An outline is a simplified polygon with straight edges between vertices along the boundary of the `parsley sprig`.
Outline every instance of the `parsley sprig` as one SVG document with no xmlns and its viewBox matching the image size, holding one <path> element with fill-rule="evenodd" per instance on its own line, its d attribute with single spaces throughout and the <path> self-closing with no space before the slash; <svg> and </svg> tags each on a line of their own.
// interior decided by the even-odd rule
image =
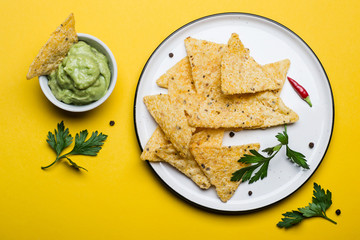
<svg viewBox="0 0 360 240">
<path fill-rule="evenodd" d="M 289 228 L 299 223 L 303 220 L 307 218 L 316 217 L 321 217 L 335 224 L 338 224 L 331 219 L 326 216 L 326 210 L 331 206 L 332 202 L 331 198 L 332 196 L 331 192 L 328 189 L 325 193 L 325 190 L 321 188 L 321 186 L 314 182 L 314 189 L 313 193 L 312 202 L 308 206 L 282 214 L 284 216 L 281 220 L 277 225 L 278 227 L 283 228 Z"/>
<path fill-rule="evenodd" d="M 286 150 L 286 155 L 290 160 L 298 165 L 303 168 L 309 169 L 305 156 L 301 153 L 293 150 L 288 146 L 289 140 L 286 125 L 284 126 L 285 130 L 281 133 L 277 133 L 276 137 L 279 142 L 276 146 L 267 148 L 261 151 L 267 153 L 268 157 L 265 157 L 255 150 L 249 150 L 252 155 L 246 154 L 241 158 L 237 161 L 246 164 L 253 164 L 235 171 L 232 175 L 231 181 L 238 181 L 242 180 L 242 182 L 249 181 L 249 185 L 250 184 L 266 177 L 270 160 L 281 150 L 282 146 L 285 146 Z M 253 175 L 254 171 L 259 168 L 259 170 Z"/>
<path fill-rule="evenodd" d="M 54 162 L 47 166 L 40 168 L 47 169 L 53 165 L 61 159 L 67 159 L 72 167 L 76 169 L 82 169 L 87 171 L 85 168 L 78 165 L 68 157 L 71 155 L 79 155 L 96 156 L 101 149 L 101 147 L 106 139 L 107 135 L 100 133 L 99 135 L 97 131 L 93 132 L 89 139 L 87 141 L 86 139 L 88 135 L 88 131 L 84 130 L 76 134 L 75 139 L 75 143 L 73 149 L 69 152 L 65 154 L 61 155 L 62 151 L 66 148 L 73 142 L 73 138 L 69 132 L 69 128 L 65 128 L 63 121 L 57 124 L 57 129 L 55 129 L 53 133 L 49 131 L 47 138 L 47 142 L 55 152 L 57 156 Z"/>
</svg>

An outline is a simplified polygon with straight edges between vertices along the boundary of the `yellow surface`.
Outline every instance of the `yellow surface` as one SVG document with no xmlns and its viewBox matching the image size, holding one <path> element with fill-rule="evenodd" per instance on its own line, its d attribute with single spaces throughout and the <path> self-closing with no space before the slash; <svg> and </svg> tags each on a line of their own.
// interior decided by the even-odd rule
<svg viewBox="0 0 360 240">
<path fill-rule="evenodd" d="M 26 0 L 18 1 L 2 0 L 0 11 L 0 71 L 1 75 L 0 102 L 1 106 L 0 129 L 1 144 L 0 185 L 0 239 L 216 239 L 309 239 L 324 237 L 328 239 L 357 239 L 360 234 L 358 219 L 360 214 L 359 199 L 359 176 L 360 162 L 358 155 L 360 128 L 359 90 L 360 86 L 359 1 L 300 1 L 236 0 L 128 1 L 73 1 Z M 210 213 L 196 208 L 179 199 L 164 187 L 145 163 L 139 160 L 140 153 L 133 126 L 133 107 L 134 93 L 140 73 L 149 56 L 162 40 L 179 27 L 197 18 L 216 13 L 232 11 L 247 12 L 268 17 L 281 23 L 293 30 L 309 44 L 323 63 L 333 88 L 335 103 L 335 124 L 332 142 L 325 158 L 319 169 L 305 185 L 288 199 L 261 211 L 243 215 L 229 216 Z M 118 64 L 118 80 L 115 90 L 107 102 L 94 111 L 78 114 L 71 114 L 58 109 L 49 102 L 42 93 L 37 79 L 26 80 L 25 76 L 31 62 L 52 31 L 71 13 L 75 14 L 77 31 L 91 34 L 101 39 L 112 49 Z M 98 157 L 75 157 L 77 163 L 87 168 L 89 172 L 75 172 L 63 162 L 46 171 L 41 170 L 39 166 L 47 164 L 54 159 L 54 154 L 45 141 L 47 132 L 53 129 L 62 119 L 73 134 L 84 129 L 91 131 L 97 130 L 107 133 L 109 137 Z M 309 219 L 289 230 L 278 229 L 275 225 L 280 219 L 281 213 L 307 204 L 311 197 L 314 181 L 333 191 L 333 204 L 328 211 L 329 217 L 337 221 L 337 226 L 320 218 Z M 339 217 L 334 214 L 337 208 L 343 212 Z M 109 127 L 109 120 L 115 120 L 115 126 Z"/>
</svg>

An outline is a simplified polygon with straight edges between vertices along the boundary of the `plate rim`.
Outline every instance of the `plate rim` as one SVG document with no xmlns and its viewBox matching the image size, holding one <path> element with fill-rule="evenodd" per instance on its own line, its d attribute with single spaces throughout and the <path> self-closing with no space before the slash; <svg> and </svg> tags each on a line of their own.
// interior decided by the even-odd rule
<svg viewBox="0 0 360 240">
<path fill-rule="evenodd" d="M 183 29 L 189 26 L 198 22 L 206 19 L 215 17 L 228 15 L 249 16 L 261 19 L 272 23 L 288 31 L 301 41 L 311 52 L 316 59 L 320 66 L 326 78 L 327 82 L 330 92 L 332 108 L 332 124 L 329 139 L 325 150 L 317 166 L 309 176 L 299 187 L 294 190 L 289 194 L 267 205 L 247 210 L 230 210 L 218 209 L 202 205 L 191 200 L 182 195 L 175 190 L 164 181 L 158 174 L 152 166 L 148 160 L 146 160 L 147 164 L 155 174 L 158 179 L 161 180 L 162 184 L 179 198 L 193 206 L 211 212 L 223 214 L 242 214 L 246 213 L 255 212 L 275 205 L 289 197 L 298 191 L 302 186 L 306 184 L 317 170 L 325 157 L 330 145 L 333 133 L 335 122 L 335 110 L 334 97 L 331 85 L 328 76 L 322 63 L 311 47 L 298 35 L 293 31 L 284 25 L 274 20 L 264 16 L 246 12 L 222 12 L 208 15 L 198 18 L 187 23 L 178 28 L 166 37 L 154 50 L 149 57 L 144 66 L 139 77 L 135 91 L 133 112 L 134 126 L 135 133 L 140 150 L 143 151 L 141 144 L 136 122 L 136 103 L 139 85 L 143 75 L 149 63 L 153 56 L 162 45 L 170 38 L 178 32 Z"/>
</svg>

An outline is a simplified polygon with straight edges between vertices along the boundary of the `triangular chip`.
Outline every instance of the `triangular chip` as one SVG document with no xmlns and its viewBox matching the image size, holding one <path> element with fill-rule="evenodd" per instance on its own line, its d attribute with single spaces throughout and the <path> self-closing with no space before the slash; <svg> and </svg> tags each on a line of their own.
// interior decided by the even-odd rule
<svg viewBox="0 0 360 240">
<path fill-rule="evenodd" d="M 192 79 L 190 63 L 187 56 L 183 59 L 168 71 L 165 75 L 168 80 L 168 93 L 173 104 L 180 108 L 183 108 L 186 113 L 191 116 L 198 111 L 199 102 L 203 101 L 204 99 L 202 96 L 197 94 L 195 90 L 194 83 Z"/>
<path fill-rule="evenodd" d="M 296 122 L 299 118 L 298 114 L 285 105 L 282 100 L 277 94 L 276 92 L 267 91 L 263 92 L 257 93 L 252 96 L 252 99 L 260 104 L 258 111 L 258 115 L 262 115 L 263 124 L 259 126 L 250 129 L 259 128 L 266 128 L 270 127 L 284 124 L 288 124 Z"/>
<path fill-rule="evenodd" d="M 217 194 L 221 200 L 221 201 L 226 202 L 232 197 L 241 182 L 235 181 L 231 181 L 232 174 L 239 169 L 247 166 L 237 161 L 245 154 L 250 154 L 250 149 L 258 150 L 260 146 L 259 144 L 248 144 L 248 145 L 225 147 L 197 147 L 190 149 L 195 159 L 198 163 L 205 174 L 210 180 L 211 184 L 215 186 Z"/>
<path fill-rule="evenodd" d="M 192 81 L 191 70 L 191 69 L 188 57 L 186 56 L 178 62 L 172 67 L 168 70 L 167 69 L 166 73 L 159 77 L 156 82 L 158 86 L 164 88 L 168 88 L 169 80 L 180 79 L 176 81 L 178 81 L 182 83 L 182 92 L 195 92 L 194 82 Z"/>
<path fill-rule="evenodd" d="M 277 90 L 280 86 L 276 84 L 276 82 L 264 71 L 263 67 L 254 60 L 250 55 L 248 50 L 244 46 L 239 38 L 238 34 L 233 33 L 228 41 L 228 45 L 225 49 L 222 59 L 221 66 L 221 89 L 224 94 L 234 94 L 253 93 L 268 90 Z"/>
<path fill-rule="evenodd" d="M 263 68 L 264 70 L 268 75 L 275 83 L 278 87 L 275 91 L 277 94 L 279 96 L 285 82 L 286 78 L 290 65 L 290 61 L 289 59 L 285 59 L 280 61 L 264 65 Z"/>
<path fill-rule="evenodd" d="M 183 108 L 177 106 L 176 104 L 172 104 L 170 100 L 170 96 L 166 94 L 155 95 L 145 96 L 143 100 L 148 110 L 165 134 L 166 136 L 183 157 L 190 157 L 189 146 L 192 135 L 195 129 L 189 126 Z"/>
<path fill-rule="evenodd" d="M 219 85 L 220 87 L 220 79 L 221 73 L 217 66 L 220 66 L 223 51 L 226 45 L 222 44 L 219 44 L 203 40 L 194 39 L 194 38 L 189 37 L 184 40 L 188 58 L 189 56 L 190 63 L 192 70 L 192 75 L 197 93 L 206 96 L 212 93 L 215 89 L 216 92 Z"/>
<path fill-rule="evenodd" d="M 269 91 L 252 94 L 246 94 L 239 96 L 230 97 L 224 102 L 224 98 L 216 99 L 212 101 L 201 103 L 198 112 L 189 118 L 189 122 L 190 126 L 197 127 L 220 128 L 244 128 L 248 129 L 265 128 L 280 125 L 287 123 L 287 124 L 296 122 L 299 118 L 296 113 L 285 105 L 279 96 L 276 93 Z M 255 125 L 241 119 L 246 119 L 245 113 L 250 114 L 250 118 L 259 119 L 258 124 Z"/>
<path fill-rule="evenodd" d="M 241 128 L 258 127 L 263 124 L 263 117 L 260 111 L 256 111 L 260 108 L 261 104 L 252 100 L 251 98 L 245 96 L 243 97 L 229 97 L 207 98 L 207 100 L 199 103 L 199 107 L 197 112 L 189 116 L 189 125 L 194 127 L 209 128 Z"/>
<path fill-rule="evenodd" d="M 172 95 L 187 95 L 196 93 L 194 85 L 194 83 L 192 80 L 190 63 L 188 59 L 188 57 L 185 57 L 174 66 L 170 69 L 162 76 L 158 79 L 163 79 L 161 78 L 167 79 L 168 94 L 171 96 Z"/>
<path fill-rule="evenodd" d="M 187 158 L 181 157 L 171 143 L 156 150 L 156 155 L 164 161 L 167 162 L 176 168 L 188 177 L 201 188 L 204 189 L 208 189 L 211 185 L 208 179 L 204 174 L 195 160 L 191 157 L 192 158 Z"/>
<path fill-rule="evenodd" d="M 166 73 L 164 74 L 159 78 L 156 81 L 156 83 L 159 87 L 167 89 L 168 87 L 168 80 L 169 80 Z"/>
<path fill-rule="evenodd" d="M 71 46 L 78 41 L 78 38 L 75 29 L 75 22 L 74 15 L 71 13 L 67 18 L 51 35 L 49 39 L 46 43 L 41 49 L 36 57 L 30 66 L 29 70 L 26 77 L 30 79 L 37 76 L 44 75 L 49 75 L 52 71 L 56 69 L 68 53 Z"/>
<path fill-rule="evenodd" d="M 160 127 L 157 127 L 156 129 L 149 140 L 146 144 L 140 157 L 141 160 L 146 160 L 150 161 L 155 162 L 161 161 L 161 159 L 157 156 L 155 151 L 159 148 L 160 148 L 170 143 L 171 143 L 166 137 Z"/>
</svg>

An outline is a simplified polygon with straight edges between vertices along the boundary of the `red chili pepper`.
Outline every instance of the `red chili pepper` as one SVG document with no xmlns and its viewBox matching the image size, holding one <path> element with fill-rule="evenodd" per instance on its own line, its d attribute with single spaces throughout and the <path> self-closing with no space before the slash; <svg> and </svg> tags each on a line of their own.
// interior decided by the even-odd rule
<svg viewBox="0 0 360 240">
<path fill-rule="evenodd" d="M 312 103 L 311 103 L 309 95 L 305 89 L 304 87 L 303 87 L 293 79 L 289 77 L 287 77 L 287 78 L 292 86 L 302 99 L 308 103 L 310 107 L 312 107 Z"/>
</svg>

